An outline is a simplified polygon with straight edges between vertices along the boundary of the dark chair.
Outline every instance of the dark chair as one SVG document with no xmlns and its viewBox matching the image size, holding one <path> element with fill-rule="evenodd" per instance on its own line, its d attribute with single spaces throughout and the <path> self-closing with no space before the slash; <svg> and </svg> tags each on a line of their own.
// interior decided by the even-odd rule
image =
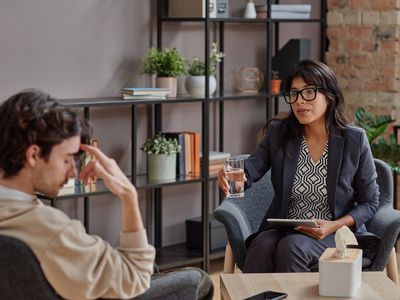
<svg viewBox="0 0 400 300">
<path fill-rule="evenodd" d="M 42 271 L 39 263 L 34 254 L 26 244 L 20 240 L 9 236 L 0 235 L 0 299 L 5 300 L 25 299 L 36 300 L 61 300 L 62 298 L 55 292 L 46 279 Z M 139 300 L 160 299 L 166 299 L 170 300 L 175 299 L 196 299 L 201 276 L 199 272 L 190 269 L 174 273 L 173 272 L 151 279 L 151 288 L 142 295 L 135 298 Z"/>
<path fill-rule="evenodd" d="M 245 239 L 252 233 L 257 231 L 266 212 L 273 198 L 274 193 L 270 177 L 269 171 L 261 180 L 253 184 L 251 188 L 247 190 L 243 198 L 235 199 L 225 199 L 220 206 L 218 206 L 214 212 L 215 218 L 223 224 L 227 233 L 228 239 L 228 245 L 226 246 L 224 268 L 224 273 L 233 273 L 235 264 L 241 271 L 243 268 L 246 254 Z M 400 212 L 393 209 L 393 177 L 389 166 L 381 160 L 375 159 L 375 164 L 378 176 L 377 181 L 380 190 L 379 205 L 379 209 L 375 216 L 366 224 L 367 230 L 373 233 L 381 238 L 375 258 L 371 261 L 363 260 L 363 271 L 383 271 L 387 266 L 388 277 L 398 284 L 398 279 L 396 255 L 394 248 L 400 229 Z"/>
<path fill-rule="evenodd" d="M 0 235 L 0 280 L 1 284 L 0 291 L 1 299 L 25 299 L 50 300 L 61 299 L 47 281 L 41 269 L 40 264 L 31 250 L 26 244 L 16 238 Z"/>
</svg>

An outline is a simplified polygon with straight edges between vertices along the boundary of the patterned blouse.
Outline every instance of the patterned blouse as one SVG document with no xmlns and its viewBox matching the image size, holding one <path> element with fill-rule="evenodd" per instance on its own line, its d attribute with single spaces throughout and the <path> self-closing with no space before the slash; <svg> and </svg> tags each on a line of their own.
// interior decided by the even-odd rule
<svg viewBox="0 0 400 300">
<path fill-rule="evenodd" d="M 314 218 L 318 219 L 331 220 L 331 215 L 329 209 L 327 195 L 327 183 L 328 147 L 328 142 L 325 146 L 323 153 L 318 161 L 314 162 L 312 159 L 307 146 L 305 138 L 303 137 L 299 158 L 297 164 L 297 168 L 291 195 L 288 207 L 288 219 L 310 219 Z"/>
</svg>

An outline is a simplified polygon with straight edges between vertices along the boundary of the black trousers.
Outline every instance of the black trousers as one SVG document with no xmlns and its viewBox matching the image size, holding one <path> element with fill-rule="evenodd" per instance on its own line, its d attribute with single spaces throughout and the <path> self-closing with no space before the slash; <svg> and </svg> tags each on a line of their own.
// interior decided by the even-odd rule
<svg viewBox="0 0 400 300">
<path fill-rule="evenodd" d="M 335 247 L 334 234 L 330 234 L 321 241 L 300 233 L 294 233 L 282 232 L 272 229 L 259 233 L 248 247 L 243 272 L 246 273 L 262 273 L 285 272 L 309 272 L 313 269 L 317 268 L 318 264 L 318 260 L 327 247 Z"/>
</svg>

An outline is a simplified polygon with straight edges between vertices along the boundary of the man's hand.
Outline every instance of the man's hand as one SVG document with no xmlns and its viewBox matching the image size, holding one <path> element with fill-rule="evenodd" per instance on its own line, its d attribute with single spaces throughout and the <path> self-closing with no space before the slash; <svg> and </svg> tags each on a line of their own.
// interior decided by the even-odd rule
<svg viewBox="0 0 400 300">
<path fill-rule="evenodd" d="M 122 232 L 135 232 L 144 230 L 143 222 L 141 217 L 138 200 L 137 190 L 121 170 L 115 161 L 115 160 L 108 157 L 98 148 L 83 144 L 81 144 L 80 149 L 85 152 L 94 156 L 97 159 L 92 161 L 82 169 L 79 176 L 86 185 L 90 178 L 98 177 L 102 178 L 107 188 L 114 194 L 120 198 L 122 205 Z"/>
<path fill-rule="evenodd" d="M 81 180 L 83 180 L 84 184 L 87 184 L 90 178 L 94 179 L 96 177 L 102 178 L 107 188 L 114 194 L 120 197 L 124 197 L 128 194 L 137 194 L 136 189 L 125 175 L 121 170 L 115 161 L 107 156 L 98 148 L 93 147 L 85 144 L 81 144 L 80 147 L 81 150 L 95 157 L 96 159 L 89 162 L 89 164 L 82 169 L 79 176 Z"/>
</svg>

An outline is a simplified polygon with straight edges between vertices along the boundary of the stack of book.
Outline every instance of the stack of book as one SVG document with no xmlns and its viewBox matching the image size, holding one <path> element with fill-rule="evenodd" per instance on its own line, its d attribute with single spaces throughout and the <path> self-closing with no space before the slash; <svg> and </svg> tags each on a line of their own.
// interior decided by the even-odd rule
<svg viewBox="0 0 400 300">
<path fill-rule="evenodd" d="M 170 94 L 170 90 L 167 88 L 122 88 L 121 91 L 121 95 L 122 99 L 166 99 L 169 94 Z"/>
<path fill-rule="evenodd" d="M 179 176 L 193 175 L 194 176 L 200 176 L 200 154 L 201 144 L 200 133 L 196 132 L 191 132 L 186 131 L 182 132 L 168 132 L 164 133 L 167 138 L 177 138 L 178 142 L 181 147 L 181 151 L 177 156 L 177 164 L 176 169 Z"/>
<path fill-rule="evenodd" d="M 311 5 L 307 4 L 274 4 L 272 5 L 271 6 L 271 18 L 274 19 L 309 19 L 310 17 L 311 9 Z"/>
<path fill-rule="evenodd" d="M 225 165 L 225 161 L 232 156 L 231 155 L 230 153 L 214 151 L 210 151 L 209 154 L 209 175 L 212 176 L 217 176 L 219 170 Z"/>
</svg>

